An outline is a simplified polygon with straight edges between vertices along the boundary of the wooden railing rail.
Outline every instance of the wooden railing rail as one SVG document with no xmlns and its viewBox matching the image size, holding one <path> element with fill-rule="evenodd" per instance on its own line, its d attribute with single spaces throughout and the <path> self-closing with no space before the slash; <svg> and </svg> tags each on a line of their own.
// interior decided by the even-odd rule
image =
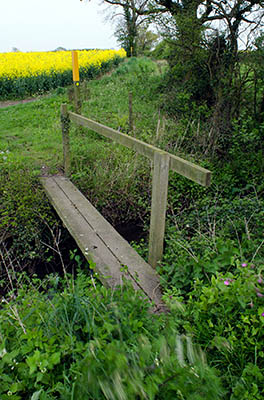
<svg viewBox="0 0 264 400">
<path fill-rule="evenodd" d="M 66 176 L 70 174 L 69 135 L 69 129 L 70 121 L 90 129 L 145 156 L 153 161 L 154 165 L 153 172 L 151 213 L 149 243 L 149 264 L 156 268 L 158 261 L 162 260 L 165 228 L 165 223 L 167 203 L 168 180 L 169 170 L 172 170 L 185 177 L 203 186 L 209 186 L 211 182 L 211 172 L 208 170 L 142 141 L 91 120 L 81 115 L 72 112 L 68 112 L 67 105 L 63 104 L 61 108 L 62 133 L 63 137 L 64 168 Z"/>
</svg>

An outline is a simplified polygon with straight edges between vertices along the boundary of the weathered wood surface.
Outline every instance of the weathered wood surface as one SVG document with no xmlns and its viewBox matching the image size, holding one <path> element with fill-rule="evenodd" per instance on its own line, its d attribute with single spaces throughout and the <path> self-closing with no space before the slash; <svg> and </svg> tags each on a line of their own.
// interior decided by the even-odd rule
<svg viewBox="0 0 264 400">
<path fill-rule="evenodd" d="M 96 122 L 75 113 L 69 111 L 69 116 L 70 120 L 78 124 L 88 128 L 127 147 L 132 149 L 145 156 L 154 161 L 154 155 L 156 151 L 160 151 L 160 149 L 137 139 Z M 209 186 L 211 179 L 211 172 L 204 168 L 194 164 L 181 158 L 166 152 L 170 158 L 170 169 L 191 180 L 203 186 Z"/>
<path fill-rule="evenodd" d="M 150 223 L 149 246 L 149 254 L 148 261 L 151 266 L 156 267 L 158 262 L 162 259 L 165 228 L 166 215 L 167 201 L 168 185 L 169 165 L 169 154 L 165 152 L 161 151 L 156 151 L 154 157 L 154 164 L 152 184 L 151 218 Z"/>
<path fill-rule="evenodd" d="M 134 249 L 126 242 L 67 178 L 60 176 L 39 178 L 50 200 L 60 217 L 80 248 L 87 260 L 96 263 L 96 271 L 104 284 L 112 288 L 122 283 L 123 276 L 132 281 L 134 289 L 141 289 L 149 300 L 154 302 L 158 306 L 162 306 L 159 278 L 154 269 L 140 257 Z"/>
<path fill-rule="evenodd" d="M 70 175 L 71 168 L 70 153 L 70 147 L 69 130 L 69 126 L 70 122 L 69 117 L 67 110 L 67 106 L 63 103 L 61 106 L 61 124 L 62 132 L 63 152 L 63 157 L 64 171 L 66 176 Z"/>
</svg>

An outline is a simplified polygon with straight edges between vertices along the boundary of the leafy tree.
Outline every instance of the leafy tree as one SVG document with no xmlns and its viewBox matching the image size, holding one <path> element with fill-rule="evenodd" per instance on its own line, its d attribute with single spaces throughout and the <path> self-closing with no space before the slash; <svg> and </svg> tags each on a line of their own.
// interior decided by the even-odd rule
<svg viewBox="0 0 264 400">
<path fill-rule="evenodd" d="M 140 25 L 138 28 L 137 42 L 137 46 L 138 54 L 141 55 L 147 54 L 148 52 L 154 48 L 157 43 L 159 39 L 159 34 L 155 33 L 149 29 L 147 24 L 143 24 L 145 25 Z"/>
<path fill-rule="evenodd" d="M 123 10 L 121 18 L 119 18 L 119 22 L 115 31 L 115 35 L 117 39 L 120 44 L 126 51 L 128 57 L 137 55 L 137 39 L 138 21 L 139 17 L 137 13 L 135 12 L 135 8 L 129 6 L 129 1 L 125 1 L 123 7 L 122 5 Z"/>
<path fill-rule="evenodd" d="M 215 147 L 217 141 L 220 145 L 225 153 L 228 146 L 233 117 L 239 118 L 244 90 L 248 84 L 249 72 L 245 65 L 241 69 L 241 54 L 239 50 L 239 43 L 244 43 L 244 47 L 250 48 L 254 35 L 261 25 L 263 17 L 264 2 L 259 0 L 244 1 L 240 0 L 209 0 L 205 1 L 195 0 L 156 0 L 160 10 L 159 24 L 170 45 L 171 50 L 169 58 L 170 70 L 169 88 L 173 87 L 173 80 L 176 80 L 179 93 L 181 87 L 190 101 L 188 107 L 192 101 L 204 103 L 214 111 L 211 120 L 212 133 L 211 138 L 211 146 Z M 186 111 L 180 102 L 178 107 Z"/>
<path fill-rule="evenodd" d="M 181 91 L 179 101 L 172 103 L 171 109 L 182 109 L 186 112 L 184 101 L 189 100 L 188 109 L 192 102 L 208 106 L 213 112 L 211 119 L 212 132 L 211 136 L 211 147 L 220 142 L 224 153 L 228 146 L 230 132 L 233 118 L 239 118 L 245 89 L 248 85 L 249 69 L 244 67 L 244 73 L 241 67 L 241 56 L 238 45 L 242 42 L 245 48 L 250 48 L 254 35 L 261 26 L 264 13 L 264 0 L 104 0 L 105 3 L 117 6 L 122 8 L 123 22 L 117 31 L 120 41 L 124 44 L 129 56 L 137 54 L 137 42 L 138 28 L 143 18 L 154 20 L 167 40 L 170 44 L 169 64 L 170 68 L 170 76 L 166 83 L 171 92 L 171 98 L 177 85 L 177 92 Z"/>
<path fill-rule="evenodd" d="M 110 18 L 119 17 L 119 20 L 115 32 L 118 41 L 121 45 L 126 51 L 128 57 L 133 56 L 137 56 L 137 39 L 139 26 L 149 18 L 145 14 L 148 0 L 104 0 L 104 4 L 105 3 L 116 6 L 114 12 L 110 16 Z"/>
<path fill-rule="evenodd" d="M 253 107 L 255 120 L 259 122 L 263 122 L 264 116 L 264 34 L 262 33 L 256 40 L 254 44 L 254 50 L 250 54 L 246 54 L 248 60 L 253 70 L 254 88 Z"/>
</svg>

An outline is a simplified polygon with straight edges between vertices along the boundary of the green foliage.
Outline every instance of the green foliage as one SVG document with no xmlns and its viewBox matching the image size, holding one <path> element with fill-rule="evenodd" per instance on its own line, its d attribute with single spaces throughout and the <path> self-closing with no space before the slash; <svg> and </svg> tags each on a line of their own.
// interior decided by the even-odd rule
<svg viewBox="0 0 264 400">
<path fill-rule="evenodd" d="M 264 206 L 263 202 L 259 197 L 249 194 L 244 197 L 238 198 L 236 196 L 232 199 L 224 198 L 218 195 L 210 200 L 206 197 L 195 200 L 195 206 L 190 207 L 177 218 L 173 217 L 167 229 L 166 240 L 166 250 L 159 270 L 165 280 L 164 285 L 170 284 L 188 293 L 194 280 L 199 279 L 205 282 L 215 273 L 234 269 L 237 261 L 242 262 L 246 258 L 257 264 L 262 263 L 264 252 L 262 233 L 264 229 L 263 220 L 263 212 Z M 255 189 L 250 186 L 244 191 Z"/>
<path fill-rule="evenodd" d="M 170 49 L 169 43 L 165 40 L 163 40 L 159 43 L 158 43 L 154 50 L 152 50 L 151 55 L 155 60 L 160 60 L 167 59 L 169 55 Z"/>
<path fill-rule="evenodd" d="M 210 363 L 220 370 L 230 399 L 261 399 L 264 393 L 263 378 L 263 362 L 264 357 L 262 335 L 264 321 L 263 284 L 263 264 L 257 268 L 255 264 L 237 261 L 232 273 L 228 272 L 218 273 L 206 284 L 200 280 L 196 280 L 192 291 L 187 295 L 185 304 L 176 292 L 173 296 L 167 296 L 167 300 L 176 313 L 175 318 L 182 314 L 183 331 L 190 335 L 207 350 Z"/>
<path fill-rule="evenodd" d="M 43 194 L 36 176 L 25 166 L 19 161 L 13 163 L 9 158 L 10 163 L 0 159 L 1 174 L 0 175 L 0 197 L 1 201 L 0 214 L 0 234 L 3 240 L 7 238 L 12 241 L 9 247 L 9 249 L 17 259 L 27 258 L 31 259 L 44 257 L 46 247 L 40 243 L 46 229 L 46 224 L 54 224 L 54 218 L 49 204 L 43 200 Z M 1 275 L 4 269 L 0 268 Z"/>
<path fill-rule="evenodd" d="M 214 371 L 207 366 L 203 355 L 192 343 L 190 338 L 182 338 L 175 333 L 176 323 L 172 319 L 164 330 L 160 327 L 166 323 L 166 317 L 156 316 L 149 313 L 150 305 L 127 284 L 114 291 L 108 290 L 80 272 L 75 280 L 60 281 L 61 290 L 58 290 L 59 279 L 53 277 L 41 282 L 35 278 L 31 283 L 24 283 L 17 292 L 14 300 L 10 297 L 3 300 L 0 312 L 0 322 L 2 342 L 0 349 L 0 391 L 1 399 L 47 399 L 52 400 L 56 398 L 75 399 L 133 399 L 199 399 L 221 398 L 222 391 Z"/>
<path fill-rule="evenodd" d="M 129 91 L 132 91 L 133 95 L 137 98 L 149 102 L 151 97 L 150 93 L 155 97 L 152 101 L 158 98 L 155 92 L 159 79 L 158 78 L 158 72 L 156 64 L 152 61 L 146 57 L 136 58 L 133 57 L 128 60 L 128 62 L 124 63 L 118 68 L 113 72 L 113 77 L 121 75 L 123 76 L 126 75 L 124 78 L 128 87 Z"/>
<path fill-rule="evenodd" d="M 92 143 L 90 139 L 89 148 L 81 137 L 79 142 L 76 141 L 73 150 L 78 156 L 75 160 L 72 179 L 78 186 L 92 201 L 95 207 L 99 209 L 107 219 L 116 224 L 124 223 L 130 220 L 143 219 L 147 209 L 148 211 L 149 198 L 151 187 L 151 179 L 149 169 L 146 160 L 121 147 L 105 142 L 103 147 L 97 140 Z M 89 181 L 86 180 L 89 175 Z"/>
<path fill-rule="evenodd" d="M 222 398 L 222 392 L 214 372 L 207 367 L 204 361 L 203 354 L 194 347 L 189 337 L 180 337 L 175 331 L 164 336 L 162 335 L 151 341 L 144 336 L 139 336 L 138 345 L 132 352 L 126 354 L 123 347 L 119 347 L 118 352 L 116 343 L 110 343 L 102 349 L 99 341 L 96 350 L 82 361 L 82 377 L 77 379 L 74 394 L 74 400 L 84 396 L 95 399 L 100 398 L 112 399 L 187 399 L 209 399 L 213 396 Z"/>
<path fill-rule="evenodd" d="M 138 55 L 143 55 L 147 56 L 151 54 L 151 50 L 155 47 L 159 38 L 159 35 L 148 29 L 149 28 L 147 24 L 142 24 L 144 25 L 139 26 L 138 30 L 137 39 L 137 47 Z"/>
</svg>

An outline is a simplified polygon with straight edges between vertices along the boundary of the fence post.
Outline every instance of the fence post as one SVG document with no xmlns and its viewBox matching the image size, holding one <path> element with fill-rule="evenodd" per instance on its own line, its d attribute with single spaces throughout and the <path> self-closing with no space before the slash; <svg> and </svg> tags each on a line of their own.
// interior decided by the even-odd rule
<svg viewBox="0 0 264 400">
<path fill-rule="evenodd" d="M 70 120 L 69 115 L 67 109 L 67 105 L 62 103 L 61 108 L 61 126 L 62 130 L 63 150 L 63 160 L 64 172 L 66 176 L 69 176 L 71 171 L 69 170 L 71 169 L 70 162 L 70 149 L 69 134 Z"/>
<path fill-rule="evenodd" d="M 77 114 L 81 114 L 81 110 L 82 106 L 80 90 L 80 85 L 78 84 L 77 86 L 74 82 L 74 107 L 75 111 Z"/>
<path fill-rule="evenodd" d="M 133 109 L 133 96 L 132 92 L 129 92 L 129 132 L 134 133 L 134 126 Z"/>
<path fill-rule="evenodd" d="M 149 253 L 148 262 L 154 269 L 157 265 L 157 262 L 162 260 L 164 239 L 167 202 L 168 184 L 169 168 L 170 158 L 169 154 L 163 151 L 155 151 L 154 156 L 154 165 L 152 183 L 152 192 L 151 215 L 150 225 L 149 246 Z"/>
<path fill-rule="evenodd" d="M 72 51 L 72 64 L 73 72 L 74 92 L 74 104 L 75 112 L 79 114 L 81 114 L 81 108 L 80 89 L 80 84 L 79 69 L 78 56 L 78 52 L 76 51 Z"/>
</svg>

